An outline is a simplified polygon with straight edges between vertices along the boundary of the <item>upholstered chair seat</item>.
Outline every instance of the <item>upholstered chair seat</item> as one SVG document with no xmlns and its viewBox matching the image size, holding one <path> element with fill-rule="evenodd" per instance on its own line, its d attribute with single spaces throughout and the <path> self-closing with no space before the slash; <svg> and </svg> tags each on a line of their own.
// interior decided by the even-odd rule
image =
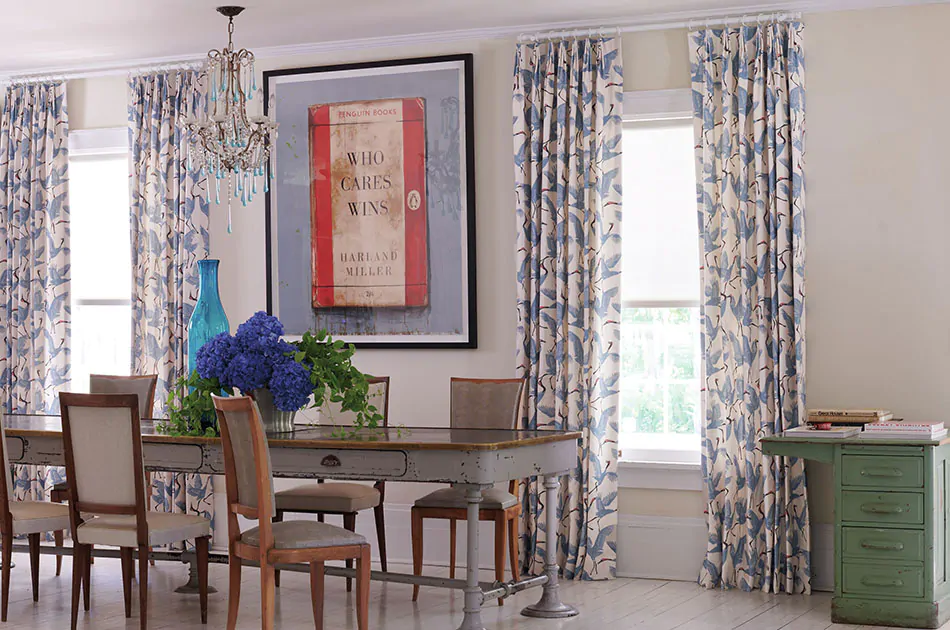
<svg viewBox="0 0 950 630">
<path fill-rule="evenodd" d="M 461 490 L 451 487 L 435 491 L 419 499 L 413 504 L 417 507 L 426 508 L 467 509 L 467 502 L 464 494 Z M 479 509 L 494 510 L 503 510 L 515 506 L 518 502 L 517 497 L 499 488 L 489 488 L 482 493 L 483 499 Z"/>
<path fill-rule="evenodd" d="M 274 549 L 294 549 L 319 548 L 366 544 L 366 540 L 362 535 L 328 524 L 311 521 L 293 520 L 272 523 Z M 259 526 L 242 532 L 241 541 L 246 544 L 255 547 L 260 547 L 260 535 Z"/>
<path fill-rule="evenodd" d="M 9 507 L 12 515 L 13 533 L 17 535 L 38 533 L 68 528 L 70 524 L 69 519 L 69 508 L 65 505 L 32 501 L 11 501 Z"/>
<path fill-rule="evenodd" d="M 148 528 L 148 545 L 159 546 L 211 535 L 210 520 L 196 515 L 147 511 L 145 515 Z M 82 544 L 127 547 L 137 547 L 136 516 L 100 516 L 87 520 L 77 527 L 78 542 Z"/>
<path fill-rule="evenodd" d="M 308 512 L 312 511 L 332 513 L 351 513 L 373 508 L 380 504 L 380 493 L 375 487 L 356 483 L 328 483 L 322 484 L 310 483 L 275 493 L 276 507 L 277 511 L 296 512 Z"/>
</svg>

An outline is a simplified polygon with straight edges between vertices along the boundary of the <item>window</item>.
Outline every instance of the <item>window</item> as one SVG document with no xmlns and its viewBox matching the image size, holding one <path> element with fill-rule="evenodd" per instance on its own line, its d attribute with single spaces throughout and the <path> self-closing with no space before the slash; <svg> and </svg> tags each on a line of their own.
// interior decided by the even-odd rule
<svg viewBox="0 0 950 630">
<path fill-rule="evenodd" d="M 699 461 L 701 404 L 701 366 L 699 305 L 700 291 L 698 223 L 697 217 L 693 128 L 689 90 L 626 94 L 624 105 L 623 152 L 623 186 L 624 196 L 621 371 L 621 448 L 624 461 L 693 463 Z"/>
<path fill-rule="evenodd" d="M 70 185 L 72 354 L 71 374 L 73 391 L 88 391 L 89 374 L 129 374 L 131 363 L 131 253 L 128 155 L 126 129 L 81 131 L 70 133 L 69 180 Z"/>
</svg>

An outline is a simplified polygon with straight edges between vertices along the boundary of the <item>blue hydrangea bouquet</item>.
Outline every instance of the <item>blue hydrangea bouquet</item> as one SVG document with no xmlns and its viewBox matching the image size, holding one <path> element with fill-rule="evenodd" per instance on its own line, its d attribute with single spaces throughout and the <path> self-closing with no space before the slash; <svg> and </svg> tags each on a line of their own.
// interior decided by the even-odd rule
<svg viewBox="0 0 950 630">
<path fill-rule="evenodd" d="M 196 371 L 180 380 L 168 395 L 169 421 L 160 427 L 165 433 L 192 435 L 218 435 L 213 420 L 212 394 L 230 393 L 235 390 L 258 399 L 261 405 L 262 392 L 268 391 L 277 410 L 293 413 L 307 406 L 322 407 L 329 400 L 340 404 L 342 409 L 356 413 L 355 429 L 377 427 L 382 418 L 368 400 L 368 383 L 365 375 L 352 365 L 353 346 L 332 338 L 324 331 L 305 333 L 299 341 L 283 340 L 284 328 L 277 318 L 260 311 L 238 327 L 235 334 L 221 333 L 202 346 L 197 355 Z"/>
</svg>

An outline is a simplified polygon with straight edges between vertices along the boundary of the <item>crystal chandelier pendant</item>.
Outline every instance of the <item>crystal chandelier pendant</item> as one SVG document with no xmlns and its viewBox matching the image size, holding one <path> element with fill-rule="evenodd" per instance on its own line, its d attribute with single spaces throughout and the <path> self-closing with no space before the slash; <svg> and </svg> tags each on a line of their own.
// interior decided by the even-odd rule
<svg viewBox="0 0 950 630">
<path fill-rule="evenodd" d="M 248 116 L 247 107 L 257 91 L 254 54 L 246 49 L 235 50 L 233 43 L 234 17 L 240 14 L 245 8 L 236 6 L 217 7 L 218 12 L 229 18 L 228 29 L 229 42 L 226 48 L 208 52 L 206 101 L 208 116 L 187 121 L 186 126 L 191 138 L 188 157 L 189 170 L 205 173 L 214 180 L 215 200 L 220 205 L 222 180 L 226 180 L 226 196 L 228 203 L 228 232 L 231 233 L 231 199 L 240 199 L 243 207 L 258 193 L 258 179 L 262 179 L 263 192 L 267 193 L 274 170 L 272 149 L 275 145 L 278 124 L 267 116 Z M 273 98 L 269 106 L 273 112 Z"/>
</svg>

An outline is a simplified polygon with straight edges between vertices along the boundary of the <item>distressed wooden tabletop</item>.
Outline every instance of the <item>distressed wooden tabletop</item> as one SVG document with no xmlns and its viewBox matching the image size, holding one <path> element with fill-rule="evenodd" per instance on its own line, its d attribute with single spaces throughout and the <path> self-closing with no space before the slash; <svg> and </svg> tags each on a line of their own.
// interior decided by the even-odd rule
<svg viewBox="0 0 950 630">
<path fill-rule="evenodd" d="M 420 427 L 394 427 L 362 430 L 358 434 L 340 438 L 341 429 L 349 433 L 351 427 L 331 425 L 298 425 L 292 433 L 276 433 L 267 435 L 270 446 L 298 448 L 378 449 L 383 450 L 442 450 L 481 451 L 500 450 L 545 443 L 581 439 L 581 433 L 577 431 L 531 430 L 463 429 Z M 17 414 L 4 415 L 4 425 L 7 436 L 61 436 L 60 416 Z M 157 421 L 142 420 L 142 436 L 144 442 L 156 442 L 194 444 L 217 443 L 219 438 L 165 435 L 156 430 Z"/>
</svg>

